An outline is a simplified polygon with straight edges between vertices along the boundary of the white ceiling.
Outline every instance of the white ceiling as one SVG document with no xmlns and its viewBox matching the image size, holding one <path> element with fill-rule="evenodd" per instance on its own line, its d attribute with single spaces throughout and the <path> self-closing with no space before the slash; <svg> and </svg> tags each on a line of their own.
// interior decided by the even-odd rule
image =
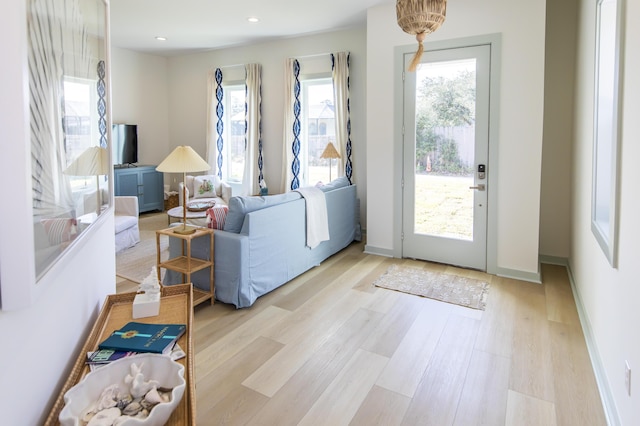
<svg viewBox="0 0 640 426">
<path fill-rule="evenodd" d="M 115 47 L 168 56 L 246 44 L 261 40 L 276 39 L 365 25 L 367 8 L 382 3 L 388 3 L 394 0 L 231 0 L 111 0 L 111 45 Z M 249 23 L 247 17 L 256 17 L 261 20 L 257 23 Z M 156 41 L 155 36 L 167 37 L 166 41 Z"/>
</svg>

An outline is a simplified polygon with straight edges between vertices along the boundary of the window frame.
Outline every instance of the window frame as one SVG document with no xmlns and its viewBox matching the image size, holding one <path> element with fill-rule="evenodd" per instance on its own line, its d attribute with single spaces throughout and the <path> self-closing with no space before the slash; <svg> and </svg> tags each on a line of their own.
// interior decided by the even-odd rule
<svg viewBox="0 0 640 426">
<path fill-rule="evenodd" d="M 223 138 L 224 142 L 222 155 L 224 160 L 222 164 L 222 180 L 233 185 L 242 185 L 244 173 L 244 152 L 246 152 L 246 128 L 242 136 L 245 144 L 241 169 L 242 173 L 239 179 L 232 175 L 233 166 L 232 153 L 232 139 L 234 135 L 232 133 L 232 119 L 233 115 L 232 102 L 233 97 L 231 95 L 232 92 L 241 92 L 245 109 L 242 111 L 246 111 L 246 86 L 245 82 L 241 80 L 235 81 L 223 82 L 224 97 L 223 98 L 224 113 L 222 117 L 223 123 Z M 246 123 L 246 118 L 242 121 Z"/>
</svg>

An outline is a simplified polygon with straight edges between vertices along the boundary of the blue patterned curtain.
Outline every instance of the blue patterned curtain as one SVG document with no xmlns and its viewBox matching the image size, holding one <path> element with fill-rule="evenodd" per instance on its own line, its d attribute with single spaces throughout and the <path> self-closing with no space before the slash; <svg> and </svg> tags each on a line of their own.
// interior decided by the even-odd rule
<svg viewBox="0 0 640 426">
<path fill-rule="evenodd" d="M 301 129 L 300 116 L 301 111 L 300 96 L 300 65 L 298 60 L 290 58 L 286 61 L 285 72 L 285 87 L 284 136 L 284 166 L 283 186 L 282 191 L 287 192 L 299 188 L 300 184 L 300 133 Z"/>
<path fill-rule="evenodd" d="M 212 172 L 222 178 L 224 139 L 223 133 L 224 129 L 223 117 L 224 113 L 224 91 L 222 86 L 223 76 L 221 68 L 217 68 L 209 72 L 208 81 L 208 93 L 207 130 L 206 161 L 212 166 Z"/>
</svg>

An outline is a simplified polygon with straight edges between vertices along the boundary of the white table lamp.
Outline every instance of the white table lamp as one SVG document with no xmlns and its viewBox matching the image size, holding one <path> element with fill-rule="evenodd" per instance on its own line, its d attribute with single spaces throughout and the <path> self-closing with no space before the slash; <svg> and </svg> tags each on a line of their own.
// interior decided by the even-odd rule
<svg viewBox="0 0 640 426">
<path fill-rule="evenodd" d="M 101 208 L 101 198 L 99 180 L 99 176 L 104 175 L 108 175 L 110 171 L 109 154 L 106 149 L 98 146 L 93 146 L 83 151 L 63 172 L 64 174 L 74 176 L 96 176 L 96 187 L 97 201 L 96 212 L 99 216 Z"/>
<path fill-rule="evenodd" d="M 190 234 L 195 232 L 195 228 L 186 225 L 186 213 L 187 209 L 186 188 L 186 174 L 189 173 L 206 171 L 211 169 L 210 165 L 203 159 L 189 146 L 179 146 L 155 168 L 158 172 L 179 173 L 183 173 L 183 223 L 182 227 L 176 227 L 173 232 L 180 234 Z"/>
</svg>

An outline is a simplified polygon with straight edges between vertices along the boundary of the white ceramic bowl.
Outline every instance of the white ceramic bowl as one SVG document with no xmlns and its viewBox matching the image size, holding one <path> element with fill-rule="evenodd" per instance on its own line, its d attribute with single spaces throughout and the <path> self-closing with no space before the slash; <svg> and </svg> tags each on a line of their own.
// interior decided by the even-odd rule
<svg viewBox="0 0 640 426">
<path fill-rule="evenodd" d="M 120 426 L 139 426 L 164 425 L 183 396 L 186 384 L 184 376 L 184 366 L 172 360 L 168 355 L 150 354 L 140 354 L 115 361 L 90 373 L 80 382 L 66 392 L 64 396 L 65 405 L 60 414 L 59 419 L 63 426 L 78 426 L 82 424 L 81 419 L 87 408 L 98 399 L 104 389 L 108 386 L 116 383 L 120 385 L 121 389 L 129 389 L 129 385 L 124 382 L 126 375 L 130 373 L 130 367 L 133 362 L 139 367 L 141 366 L 145 381 L 152 380 L 158 381 L 160 387 L 173 388 L 170 402 L 157 404 L 150 412 L 149 416 L 145 419 L 130 418 L 123 422 Z"/>
</svg>

